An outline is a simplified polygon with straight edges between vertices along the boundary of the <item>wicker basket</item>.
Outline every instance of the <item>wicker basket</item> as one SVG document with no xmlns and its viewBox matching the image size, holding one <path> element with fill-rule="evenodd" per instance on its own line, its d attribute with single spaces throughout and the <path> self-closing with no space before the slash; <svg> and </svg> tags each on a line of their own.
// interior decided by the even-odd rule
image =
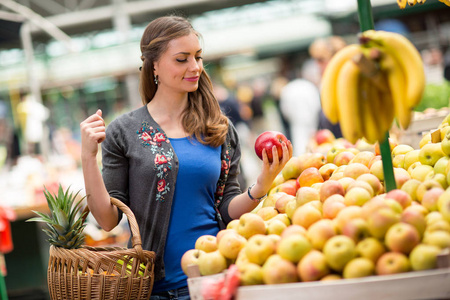
<svg viewBox="0 0 450 300">
<path fill-rule="evenodd" d="M 69 299 L 97 299 L 101 300 L 114 299 L 149 299 L 153 288 L 155 255 L 153 251 L 142 250 L 141 239 L 138 226 L 134 215 L 127 205 L 112 197 L 110 202 L 123 211 L 128 218 L 131 230 L 132 240 L 132 248 L 110 247 L 91 247 L 85 246 L 78 249 L 66 249 L 59 247 L 51 246 L 47 276 L 50 297 L 54 300 Z M 87 206 L 85 211 L 89 212 Z"/>
</svg>

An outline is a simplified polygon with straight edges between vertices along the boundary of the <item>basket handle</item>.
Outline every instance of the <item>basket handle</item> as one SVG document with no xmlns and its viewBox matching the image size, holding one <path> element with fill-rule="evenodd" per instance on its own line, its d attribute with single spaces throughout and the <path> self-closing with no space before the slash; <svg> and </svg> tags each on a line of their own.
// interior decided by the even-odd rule
<svg viewBox="0 0 450 300">
<path fill-rule="evenodd" d="M 127 216 L 131 232 L 131 239 L 132 247 L 136 250 L 137 254 L 142 261 L 146 261 L 146 259 L 142 247 L 142 243 L 139 228 L 137 222 L 133 213 L 129 207 L 121 201 L 113 197 L 110 197 L 111 204 L 117 207 Z M 83 211 L 83 223 L 84 223 L 90 210 L 87 204 Z"/>
</svg>

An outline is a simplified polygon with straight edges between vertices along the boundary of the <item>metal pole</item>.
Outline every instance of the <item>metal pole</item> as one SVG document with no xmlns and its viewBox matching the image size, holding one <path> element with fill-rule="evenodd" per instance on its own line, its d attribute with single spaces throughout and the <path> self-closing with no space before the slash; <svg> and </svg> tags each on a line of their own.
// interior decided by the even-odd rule
<svg viewBox="0 0 450 300">
<path fill-rule="evenodd" d="M 396 189 L 396 185 L 393 167 L 389 139 L 389 132 L 387 132 L 384 141 L 379 141 L 381 155 L 382 159 L 384 175 L 384 179 L 386 192 L 388 192 L 391 190 Z M 370 0 L 357 0 L 358 6 L 358 14 L 360 26 L 360 30 L 363 31 L 374 29 L 374 24 L 371 5 Z"/>
</svg>

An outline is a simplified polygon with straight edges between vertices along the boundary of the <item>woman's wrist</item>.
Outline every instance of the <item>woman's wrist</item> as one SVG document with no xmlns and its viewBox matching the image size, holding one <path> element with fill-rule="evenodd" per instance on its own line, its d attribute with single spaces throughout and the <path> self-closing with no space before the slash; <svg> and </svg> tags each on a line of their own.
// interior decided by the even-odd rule
<svg viewBox="0 0 450 300">
<path fill-rule="evenodd" d="M 263 200 L 267 197 L 267 193 L 266 192 L 261 190 L 258 185 L 254 184 L 252 184 L 248 189 L 248 195 L 251 200 L 255 202 L 259 202 Z"/>
</svg>

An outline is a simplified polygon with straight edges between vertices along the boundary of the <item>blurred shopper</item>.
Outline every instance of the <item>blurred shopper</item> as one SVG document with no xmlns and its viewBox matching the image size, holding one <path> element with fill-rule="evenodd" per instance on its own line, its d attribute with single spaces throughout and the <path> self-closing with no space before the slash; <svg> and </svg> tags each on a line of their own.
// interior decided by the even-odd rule
<svg viewBox="0 0 450 300">
<path fill-rule="evenodd" d="M 138 222 L 144 249 L 156 251 L 155 280 L 152 299 L 189 299 L 186 276 L 181 269 L 180 259 L 187 250 L 194 248 L 198 237 L 209 234 L 214 235 L 229 222 L 254 209 L 267 193 L 274 179 L 292 156 L 292 144 L 283 144 L 283 158 L 269 163 L 266 152 L 257 181 L 242 194 L 237 178 L 239 172 L 240 146 L 235 128 L 222 112 L 212 90 L 212 84 L 203 66 L 199 34 L 186 19 L 174 16 L 157 18 L 147 26 L 141 39 L 142 65 L 140 77 L 140 91 L 144 106 L 119 116 L 106 129 L 100 109 L 80 124 L 82 141 L 82 164 L 88 204 L 93 215 L 101 227 L 108 231 L 115 227 L 121 218 L 121 212 L 110 204 L 110 197 L 115 197 L 128 205 L 135 215 Z M 96 156 L 99 142 L 102 147 L 102 174 L 97 166 Z M 271 152 L 277 157 L 275 146 Z"/>
<path fill-rule="evenodd" d="M 338 36 L 332 36 L 330 37 L 317 39 L 310 45 L 309 49 L 309 53 L 311 57 L 315 60 L 319 68 L 320 73 L 321 77 L 328 63 L 336 52 L 346 46 L 346 42 L 342 38 Z M 339 124 L 332 124 L 325 116 L 322 111 L 320 111 L 319 120 L 319 125 L 318 129 L 328 129 L 332 131 L 336 138 L 342 137 L 341 129 Z"/>
<path fill-rule="evenodd" d="M 288 122 L 290 129 L 291 139 L 293 146 L 293 155 L 297 156 L 306 152 L 309 141 L 314 134 L 316 132 L 319 120 L 319 113 L 321 110 L 320 97 L 318 89 L 312 82 L 303 78 L 297 78 L 290 82 L 281 90 L 280 97 L 280 108 L 283 115 Z"/>
</svg>

